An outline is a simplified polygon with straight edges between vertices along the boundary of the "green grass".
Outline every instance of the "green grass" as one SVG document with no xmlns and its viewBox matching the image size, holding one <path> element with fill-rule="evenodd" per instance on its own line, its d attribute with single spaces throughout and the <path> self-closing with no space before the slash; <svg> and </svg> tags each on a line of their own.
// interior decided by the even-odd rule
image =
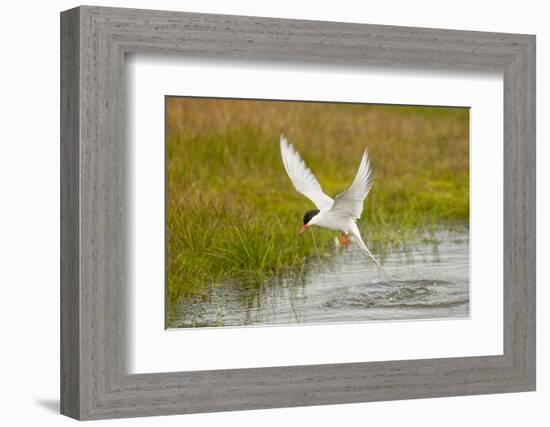
<svg viewBox="0 0 550 427">
<path fill-rule="evenodd" d="M 469 217 L 469 191 L 468 110 L 459 108 L 374 106 L 364 105 L 273 102 L 169 98 L 167 102 L 167 284 L 168 320 L 174 314 L 180 297 L 206 299 L 212 288 L 220 286 L 256 287 L 268 278 L 290 270 L 302 268 L 307 257 L 316 256 L 321 260 L 333 252 L 335 232 L 311 228 L 301 239 L 298 234 L 304 212 L 315 207 L 306 199 L 295 192 L 283 168 L 279 151 L 279 134 L 285 133 L 298 150 L 327 193 L 333 196 L 346 189 L 353 180 L 363 149 L 368 147 L 374 176 L 374 185 L 367 199 L 359 226 L 368 245 L 377 253 L 415 240 L 432 238 L 435 231 L 451 227 L 467 228 Z"/>
</svg>

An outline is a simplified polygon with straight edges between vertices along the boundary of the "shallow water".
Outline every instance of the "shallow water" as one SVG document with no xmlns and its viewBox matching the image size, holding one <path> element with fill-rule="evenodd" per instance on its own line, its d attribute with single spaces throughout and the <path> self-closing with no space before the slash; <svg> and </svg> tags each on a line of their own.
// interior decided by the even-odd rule
<svg viewBox="0 0 550 427">
<path fill-rule="evenodd" d="M 418 244 L 388 253 L 382 262 L 388 274 L 382 272 L 351 243 L 348 249 L 340 248 L 337 255 L 321 263 L 315 259 L 310 260 L 303 271 L 247 289 L 236 286 L 229 286 L 216 289 L 206 301 L 181 300 L 177 318 L 169 324 L 169 328 L 311 323 L 381 321 L 412 319 L 458 318 L 469 316 L 469 242 L 467 234 L 441 233 L 436 236 L 439 243 Z"/>
</svg>

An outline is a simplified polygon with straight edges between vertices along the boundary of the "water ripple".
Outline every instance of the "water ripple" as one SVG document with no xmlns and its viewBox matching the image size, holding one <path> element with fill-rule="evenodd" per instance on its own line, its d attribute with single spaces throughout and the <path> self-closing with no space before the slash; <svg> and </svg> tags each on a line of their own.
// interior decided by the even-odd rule
<svg viewBox="0 0 550 427">
<path fill-rule="evenodd" d="M 350 246 L 349 250 L 343 251 L 328 263 L 320 266 L 313 259 L 299 280 L 294 276 L 283 277 L 253 289 L 236 286 L 226 286 L 215 290 L 205 300 L 195 301 L 183 300 L 179 309 L 180 317 L 169 327 L 223 326 L 364 321 L 384 321 L 410 319 L 443 318 L 459 318 L 469 316 L 469 249 L 468 236 L 448 233 L 438 236 L 440 243 L 419 245 L 415 248 L 391 253 L 383 261 L 389 276 L 383 274 L 357 250 Z"/>
</svg>

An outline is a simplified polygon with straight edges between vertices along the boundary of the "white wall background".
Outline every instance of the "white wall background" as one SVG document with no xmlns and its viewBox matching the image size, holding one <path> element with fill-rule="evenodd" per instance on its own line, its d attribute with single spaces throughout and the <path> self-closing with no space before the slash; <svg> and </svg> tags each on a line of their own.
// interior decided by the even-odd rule
<svg viewBox="0 0 550 427">
<path fill-rule="evenodd" d="M 59 11 L 76 6 L 79 2 L 58 0 L 47 2 L 7 2 L 2 6 L 0 85 L 0 322 L 1 328 L 0 423 L 9 426 L 23 425 L 62 426 L 74 422 L 58 414 L 59 354 L 59 20 Z M 299 408 L 108 421 L 110 425 L 130 426 L 163 425 L 214 426 L 344 425 L 427 426 L 464 426 L 484 423 L 501 427 L 518 425 L 541 426 L 550 425 L 550 371 L 548 367 L 550 336 L 548 332 L 550 293 L 543 285 L 550 280 L 547 259 L 549 255 L 549 229 L 544 220 L 550 213 L 549 194 L 550 168 L 544 166 L 550 162 L 548 141 L 550 130 L 547 119 L 550 115 L 548 83 L 550 72 L 550 30 L 545 2 L 532 0 L 518 2 L 462 0 L 458 2 L 415 0 L 363 2 L 344 0 L 334 2 L 283 0 L 264 1 L 244 0 L 197 0 L 117 1 L 94 1 L 98 5 L 309 19 L 476 30 L 528 33 L 537 35 L 538 207 L 538 392 Z"/>
</svg>

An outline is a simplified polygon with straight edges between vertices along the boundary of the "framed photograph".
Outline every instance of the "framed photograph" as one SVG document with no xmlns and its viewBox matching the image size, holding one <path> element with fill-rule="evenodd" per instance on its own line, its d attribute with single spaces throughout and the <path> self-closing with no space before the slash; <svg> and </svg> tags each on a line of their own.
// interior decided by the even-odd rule
<svg viewBox="0 0 550 427">
<path fill-rule="evenodd" d="M 166 328 L 208 327 L 451 318 L 469 318 L 470 295 L 469 288 L 469 108 L 354 104 L 318 102 L 172 97 L 166 97 L 166 220 Z M 332 199 L 319 182 L 329 185 L 341 194 Z M 304 159 L 289 139 L 291 133 L 303 150 Z M 315 175 L 305 162 L 307 156 L 314 163 Z M 277 132 L 287 129 L 289 136 Z"/>
<path fill-rule="evenodd" d="M 476 32 L 81 6 L 61 13 L 61 413 L 80 420 L 314 405 L 535 390 L 535 37 L 530 35 Z"/>
</svg>

